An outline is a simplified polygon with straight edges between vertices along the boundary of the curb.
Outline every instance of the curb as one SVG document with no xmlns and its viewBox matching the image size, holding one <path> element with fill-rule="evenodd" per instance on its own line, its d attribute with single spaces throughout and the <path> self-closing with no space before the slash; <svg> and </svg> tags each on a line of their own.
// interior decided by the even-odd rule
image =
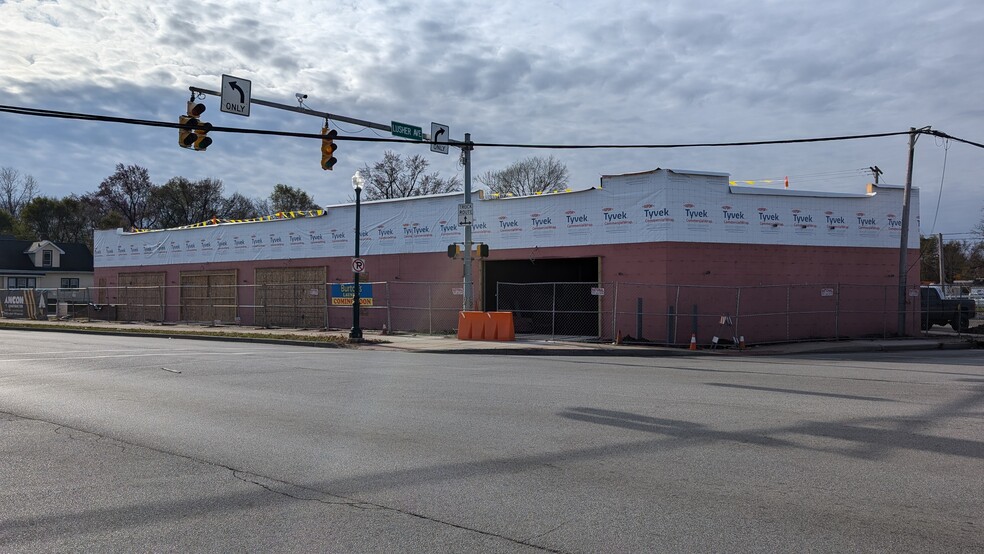
<svg viewBox="0 0 984 554">
<path fill-rule="evenodd" d="M 137 331 L 86 329 L 74 329 L 60 328 L 56 326 L 25 326 L 21 327 L 4 325 L 1 329 L 46 332 L 86 334 L 108 336 L 131 337 L 140 337 L 230 342 L 253 343 L 326 348 L 349 348 L 348 343 L 338 343 L 318 341 L 309 341 L 289 339 L 280 339 L 265 337 L 240 337 L 209 335 L 154 333 L 149 333 Z"/>
<path fill-rule="evenodd" d="M 452 348 L 415 347 L 386 341 L 368 342 L 361 345 L 354 345 L 344 342 L 309 341 L 285 338 L 257 337 L 238 337 L 217 335 L 173 334 L 121 329 L 91 329 L 63 328 L 56 325 L 27 325 L 21 326 L 5 324 L 0 329 L 86 334 L 127 337 L 133 336 L 230 342 L 268 344 L 301 347 L 348 349 L 356 348 L 413 353 L 479 355 L 583 357 L 595 356 L 652 358 L 689 356 L 694 357 L 738 357 L 785 356 L 879 352 L 894 352 L 940 350 L 961 350 L 978 348 L 981 344 L 974 340 L 963 339 L 958 341 L 909 339 L 905 344 L 893 344 L 889 341 L 880 343 L 822 343 L 810 348 L 806 342 L 803 348 L 792 350 L 766 346 L 749 348 L 745 350 L 717 350 L 707 349 L 692 351 L 682 348 L 625 346 L 615 347 L 598 345 L 594 347 L 534 346 L 529 345 L 493 348 L 468 347 Z"/>
</svg>

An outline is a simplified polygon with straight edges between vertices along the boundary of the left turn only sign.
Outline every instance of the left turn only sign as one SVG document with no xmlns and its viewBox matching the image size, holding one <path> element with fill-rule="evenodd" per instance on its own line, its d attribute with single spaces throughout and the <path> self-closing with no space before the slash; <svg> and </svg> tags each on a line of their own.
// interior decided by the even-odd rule
<svg viewBox="0 0 984 554">
<path fill-rule="evenodd" d="M 224 74 L 222 76 L 221 99 L 220 111 L 230 113 L 248 117 L 250 110 L 251 81 Z"/>
</svg>

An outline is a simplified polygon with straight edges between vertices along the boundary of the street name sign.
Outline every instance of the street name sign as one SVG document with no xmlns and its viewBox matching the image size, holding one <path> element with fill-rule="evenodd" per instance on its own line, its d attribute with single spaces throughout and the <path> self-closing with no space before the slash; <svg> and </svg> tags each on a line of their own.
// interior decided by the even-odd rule
<svg viewBox="0 0 984 554">
<path fill-rule="evenodd" d="M 423 132 L 421 127 L 411 125 L 395 121 L 391 121 L 391 134 L 398 137 L 421 141 L 423 140 Z"/>
</svg>

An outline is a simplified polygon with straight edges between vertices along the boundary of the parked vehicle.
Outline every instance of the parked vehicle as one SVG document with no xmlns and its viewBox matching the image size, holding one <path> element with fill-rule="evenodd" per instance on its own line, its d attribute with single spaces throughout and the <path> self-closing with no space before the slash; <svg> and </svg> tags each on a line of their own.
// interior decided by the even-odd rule
<svg viewBox="0 0 984 554">
<path fill-rule="evenodd" d="M 975 301 L 978 309 L 984 309 L 984 289 L 972 289 L 969 294 L 968 297 Z"/>
<path fill-rule="evenodd" d="M 976 315 L 976 302 L 969 298 L 949 298 L 944 295 L 940 286 L 922 286 L 920 292 L 922 310 L 921 317 L 921 326 L 923 330 L 928 330 L 934 325 L 949 325 L 956 331 L 965 331 L 969 328 L 970 322 Z"/>
</svg>

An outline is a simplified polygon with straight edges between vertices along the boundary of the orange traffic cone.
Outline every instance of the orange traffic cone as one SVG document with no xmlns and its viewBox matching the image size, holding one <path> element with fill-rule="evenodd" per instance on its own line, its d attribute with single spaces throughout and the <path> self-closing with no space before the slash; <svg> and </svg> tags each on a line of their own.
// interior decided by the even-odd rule
<svg viewBox="0 0 984 554">
<path fill-rule="evenodd" d="M 689 348 L 689 350 L 697 350 L 697 346 L 696 337 L 695 333 L 693 333 L 691 338 Z"/>
<path fill-rule="evenodd" d="M 621 330 L 618 330 L 615 342 L 616 345 L 621 345 L 623 342 L 623 338 Z"/>
</svg>

